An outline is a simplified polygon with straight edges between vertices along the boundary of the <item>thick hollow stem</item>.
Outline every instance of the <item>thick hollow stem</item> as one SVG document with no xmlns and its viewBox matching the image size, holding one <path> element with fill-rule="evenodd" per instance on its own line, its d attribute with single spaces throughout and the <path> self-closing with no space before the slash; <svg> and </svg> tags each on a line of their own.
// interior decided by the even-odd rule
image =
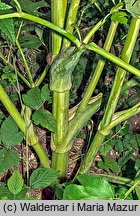
<svg viewBox="0 0 140 216">
<path fill-rule="evenodd" d="M 53 151 L 52 156 L 52 163 L 51 165 L 54 169 L 59 171 L 59 177 L 62 179 L 66 177 L 67 170 L 68 164 L 68 153 L 60 154 L 56 153 L 55 150 L 58 145 L 60 145 L 61 141 L 63 137 L 67 131 L 68 125 L 68 121 L 69 101 L 69 91 L 63 92 L 62 93 L 53 91 L 53 112 L 55 119 L 56 117 L 57 128 L 57 132 L 54 134 L 52 134 L 51 141 L 51 147 Z M 58 26 L 62 28 L 64 27 L 65 19 L 67 4 L 67 0 L 53 0 L 51 9 L 52 11 L 52 22 Z M 60 51 L 62 46 L 62 35 L 63 34 L 59 35 L 55 32 L 53 32 L 52 35 L 52 53 L 53 57 L 57 55 Z"/>
<path fill-rule="evenodd" d="M 62 154 L 62 153 L 67 152 L 71 149 L 73 144 L 74 140 L 82 128 L 86 125 L 87 121 L 91 118 L 91 116 L 99 110 L 101 104 L 102 98 L 102 94 L 100 94 L 96 96 L 91 99 L 90 102 L 86 107 L 76 114 L 74 118 L 69 122 L 69 126 L 68 130 L 66 134 L 62 140 L 61 145 L 57 147 L 56 151 Z"/>
<path fill-rule="evenodd" d="M 61 145 L 61 142 L 64 136 L 67 132 L 68 128 L 69 106 L 69 91 L 67 91 L 62 93 L 54 92 L 54 98 L 53 105 L 54 103 L 53 109 L 53 113 L 57 123 L 57 131 L 56 133 L 52 135 L 52 139 L 51 146 L 53 150 L 52 163 L 52 168 L 53 168 L 59 171 L 59 174 L 61 178 L 64 178 L 66 175 L 68 163 L 67 164 L 68 158 L 68 153 L 66 152 L 63 154 L 59 154 L 55 152 L 57 146 Z"/>
<path fill-rule="evenodd" d="M 52 162 L 51 167 L 58 171 L 59 171 L 59 175 L 62 181 L 65 180 L 68 167 L 68 152 L 66 152 L 63 154 L 58 153 L 54 151 L 53 150 L 52 158 Z"/>
<path fill-rule="evenodd" d="M 66 24 L 65 30 L 68 32 L 72 34 L 73 33 L 73 29 L 74 29 L 73 25 L 75 22 L 79 6 L 80 0 L 72 0 L 70 6 L 68 13 Z M 71 45 L 71 41 L 68 40 L 64 38 L 63 43 L 63 48 L 67 48 Z"/>
<path fill-rule="evenodd" d="M 113 86 L 109 100 L 107 106 L 103 119 L 100 124 L 99 129 L 96 134 L 85 157 L 85 158 L 80 167 L 78 171 L 78 173 L 83 173 L 87 172 L 92 164 L 92 162 L 94 159 L 97 153 L 105 138 L 105 135 L 101 134 L 100 131 L 104 126 L 108 125 L 111 121 L 117 105 L 118 100 L 121 90 L 125 75 L 126 71 L 121 68 L 119 68 L 117 72 Z M 129 62 L 136 42 L 140 26 L 140 20 L 138 19 L 132 18 L 132 19 L 127 37 L 125 44 L 123 49 L 122 58 L 124 61 Z"/>
<path fill-rule="evenodd" d="M 52 6 L 51 4 L 52 9 L 51 11 L 52 13 L 51 18 L 52 16 L 52 22 L 62 28 L 64 27 L 65 17 L 67 5 L 67 0 L 52 0 L 51 2 Z M 57 55 L 60 51 L 62 42 L 62 36 L 55 32 L 53 32 L 52 35 L 52 50 L 53 56 Z"/>
</svg>

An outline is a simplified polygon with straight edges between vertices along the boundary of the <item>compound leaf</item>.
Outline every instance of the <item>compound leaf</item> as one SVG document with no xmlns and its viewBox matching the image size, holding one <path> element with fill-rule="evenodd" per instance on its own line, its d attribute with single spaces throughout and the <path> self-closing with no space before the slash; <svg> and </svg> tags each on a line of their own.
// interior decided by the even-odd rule
<svg viewBox="0 0 140 216">
<path fill-rule="evenodd" d="M 127 15 L 125 12 L 119 11 L 120 12 L 116 12 L 111 16 L 111 20 L 115 22 L 117 21 L 122 24 L 127 24 L 127 17 L 126 19 Z"/>
<path fill-rule="evenodd" d="M 136 18 L 140 18 L 140 0 L 124 0 L 126 5 L 126 9 L 132 16 Z"/>
</svg>

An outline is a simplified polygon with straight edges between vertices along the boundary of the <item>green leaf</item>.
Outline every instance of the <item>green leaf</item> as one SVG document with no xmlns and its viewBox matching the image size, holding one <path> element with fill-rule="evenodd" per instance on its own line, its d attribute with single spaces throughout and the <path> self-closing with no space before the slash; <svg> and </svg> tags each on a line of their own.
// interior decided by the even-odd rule
<svg viewBox="0 0 140 216">
<path fill-rule="evenodd" d="M 123 157 L 119 158 L 118 163 L 119 166 L 122 167 L 125 165 L 130 158 L 130 157 L 132 154 L 134 150 L 131 148 L 130 149 L 126 151 Z"/>
<path fill-rule="evenodd" d="M 64 190 L 63 185 L 58 183 L 59 184 L 55 184 L 51 186 L 51 188 L 54 192 L 55 190 L 55 196 L 56 196 L 58 200 L 62 200 L 63 198 L 63 192 Z"/>
<path fill-rule="evenodd" d="M 71 184 L 71 185 L 66 186 L 65 190 L 64 188 L 63 200 L 83 200 L 89 197 L 89 195 L 86 191 L 84 187 L 80 185 Z"/>
<path fill-rule="evenodd" d="M 0 200 L 21 200 L 25 199 L 26 195 L 26 194 L 28 191 L 29 190 L 27 186 L 25 185 L 23 185 L 23 189 L 16 195 L 12 194 L 8 189 L 4 183 L 0 183 Z"/>
<path fill-rule="evenodd" d="M 34 189 L 36 188 L 41 189 L 46 187 L 50 185 L 55 182 L 58 178 L 58 172 L 52 169 L 46 168 L 39 168 L 34 171 L 33 172 L 30 177 L 30 187 Z"/>
<path fill-rule="evenodd" d="M 45 1 L 41 1 L 40 5 L 39 3 L 36 3 L 31 0 L 18 0 L 18 1 L 21 6 L 22 10 L 30 14 L 37 16 L 39 15 L 38 9 L 42 7 L 43 7 L 47 6 L 47 2 L 45 5 Z"/>
<path fill-rule="evenodd" d="M 112 148 L 112 144 L 111 146 L 110 142 L 106 142 L 108 143 L 103 144 L 100 149 L 101 150 L 99 150 L 101 155 L 105 155 L 109 153 L 110 150 L 111 152 Z"/>
<path fill-rule="evenodd" d="M 118 187 L 116 189 L 116 193 L 117 197 L 121 198 L 119 199 L 124 199 L 125 195 L 128 190 L 128 188 L 127 187 L 122 185 L 118 185 Z M 133 198 L 132 197 L 132 199 L 133 199 Z"/>
<path fill-rule="evenodd" d="M 104 162 L 107 167 L 112 171 L 116 173 L 119 173 L 120 171 L 120 167 L 115 160 L 114 160 L 107 156 L 103 156 Z"/>
<path fill-rule="evenodd" d="M 130 139 L 130 144 L 133 149 L 139 150 L 139 146 L 136 139 L 135 134 L 131 140 Z"/>
<path fill-rule="evenodd" d="M 56 131 L 56 119 L 55 121 L 54 117 L 49 111 L 45 110 L 36 110 L 32 116 L 32 119 L 36 125 L 40 125 L 39 124 L 43 127 L 46 128 L 51 131 L 54 132 Z"/>
<path fill-rule="evenodd" d="M 53 102 L 52 101 L 51 93 L 49 89 L 48 84 L 46 84 L 42 87 L 41 92 L 41 97 L 43 102 L 47 101 L 49 103 Z"/>
<path fill-rule="evenodd" d="M 11 195 L 11 194 L 8 189 L 4 183 L 0 183 L 0 200 L 6 200 L 10 199 Z"/>
<path fill-rule="evenodd" d="M 0 133 L 1 140 L 4 145 L 8 147 L 14 146 L 18 144 L 23 140 L 24 136 L 23 132 L 19 131 L 18 132 L 18 127 L 12 118 L 10 116 L 4 121 L 3 122 L 1 126 Z"/>
<path fill-rule="evenodd" d="M 9 149 L 1 149 L 0 152 L 0 173 L 2 173 L 6 171 L 12 167 L 13 166 L 17 166 L 19 162 L 20 158 L 19 160 L 19 156 L 15 150 Z"/>
<path fill-rule="evenodd" d="M 99 177 L 98 176 L 88 175 L 83 174 L 83 175 L 78 176 L 77 178 L 79 182 L 80 182 L 82 186 L 84 186 L 86 190 L 90 195 L 90 196 L 95 197 L 98 201 L 98 199 L 102 200 L 107 199 L 113 199 L 114 197 L 114 191 L 112 187 L 106 180 Z"/>
<path fill-rule="evenodd" d="M 126 9 L 132 16 L 136 18 L 140 18 L 140 0 L 124 0 L 126 5 Z"/>
<path fill-rule="evenodd" d="M 19 42 L 22 48 L 37 49 L 42 45 L 42 41 L 35 35 L 27 35 L 20 37 L 20 38 Z"/>
<path fill-rule="evenodd" d="M 135 188 L 138 199 L 139 201 L 140 199 L 140 187 L 138 186 L 135 187 Z"/>
<path fill-rule="evenodd" d="M 119 23 L 123 24 L 127 24 L 128 19 L 126 17 L 128 16 L 125 12 L 119 11 L 120 12 L 116 12 L 111 16 L 111 20 L 114 22 L 118 21 Z"/>
<path fill-rule="evenodd" d="M 13 8 L 9 5 L 2 2 L 0 2 L 0 10 L 5 10 Z"/>
<path fill-rule="evenodd" d="M 116 151 L 120 153 L 123 151 L 123 143 L 120 139 L 113 139 L 112 142 L 114 140 L 115 148 Z"/>
<path fill-rule="evenodd" d="M 15 200 L 13 199 L 17 200 L 21 200 L 25 199 L 26 195 L 29 190 L 29 189 L 30 188 L 25 185 L 23 185 L 22 189 L 18 194 L 14 195 L 11 193 L 12 194 L 11 199 L 11 200 Z"/>
<path fill-rule="evenodd" d="M 31 108 L 35 109 L 40 107 L 45 101 L 48 101 L 50 103 L 52 101 L 52 97 L 50 96 L 50 92 L 47 84 L 43 86 L 41 90 L 40 91 L 39 87 L 35 87 L 31 89 L 26 93 L 28 94 L 24 94 L 22 97 L 25 104 L 26 105 Z"/>
<path fill-rule="evenodd" d="M 16 171 L 18 170 L 14 171 L 12 175 L 8 180 L 7 185 L 9 190 L 12 194 L 16 195 L 20 192 L 21 192 L 24 182 L 22 177 L 18 171 Z"/>
<path fill-rule="evenodd" d="M 4 117 L 4 116 L 3 112 L 0 111 L 0 125 L 2 121 Z"/>
<path fill-rule="evenodd" d="M 107 172 L 109 172 L 110 171 L 108 166 L 106 166 L 106 165 L 103 161 L 99 161 L 97 165 L 98 165 L 99 168 L 106 171 Z"/>
<path fill-rule="evenodd" d="M 140 169 L 140 158 L 136 158 L 135 161 L 135 170 L 138 172 Z"/>
<path fill-rule="evenodd" d="M 43 103 L 41 96 L 40 89 L 37 87 L 35 87 L 31 89 L 26 93 L 28 94 L 24 94 L 22 97 L 25 104 L 26 105 L 31 108 L 35 109 L 40 107 Z"/>
<path fill-rule="evenodd" d="M 140 134 L 135 134 L 135 137 L 136 141 L 139 146 L 140 149 Z"/>
<path fill-rule="evenodd" d="M 107 181 L 96 176 L 90 176 L 83 174 L 85 175 L 78 176 L 77 178 L 81 185 L 72 184 L 67 186 L 66 187 L 64 191 L 63 199 L 74 200 L 109 200 L 114 198 L 114 191 L 112 187 Z"/>
<path fill-rule="evenodd" d="M 123 136 L 129 133 L 130 126 L 131 125 L 127 124 L 126 125 L 122 127 L 119 133 L 120 136 Z"/>
<path fill-rule="evenodd" d="M 15 39 L 15 33 L 13 19 L 6 19 L 4 20 L 0 20 L 0 27 L 1 31 L 5 34 L 12 44 L 16 43 L 15 42 L 16 37 Z"/>
</svg>

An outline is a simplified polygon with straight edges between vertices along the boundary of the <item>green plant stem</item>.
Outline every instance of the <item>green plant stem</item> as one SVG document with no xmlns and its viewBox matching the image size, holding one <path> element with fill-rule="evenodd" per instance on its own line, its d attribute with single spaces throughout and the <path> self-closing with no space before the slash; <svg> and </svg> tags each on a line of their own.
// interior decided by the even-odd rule
<svg viewBox="0 0 140 216">
<path fill-rule="evenodd" d="M 33 125 L 31 119 L 32 112 L 30 108 L 26 106 L 25 105 L 24 112 L 24 121 L 26 126 L 26 130 L 25 135 L 29 140 L 29 145 L 31 145 L 37 154 L 38 158 L 39 158 L 41 163 L 43 167 L 45 167 L 49 168 L 50 166 L 50 162 L 48 157 L 46 153 L 42 147 L 39 142 L 38 136 L 35 134 Z"/>
<path fill-rule="evenodd" d="M 61 144 L 60 144 L 63 138 L 66 133 L 68 128 L 69 106 L 69 91 L 65 91 L 67 92 L 61 93 L 54 92 L 53 95 L 53 111 L 55 118 L 56 116 L 57 124 L 57 133 L 54 135 L 52 135 L 52 139 L 51 143 L 52 149 L 54 149 L 52 156 L 52 168 L 53 168 L 59 171 L 59 175 L 61 179 L 66 177 L 67 170 L 68 166 L 68 151 L 67 151 L 63 153 L 58 153 L 54 150 L 58 147 L 56 146 L 61 146 Z M 79 4 L 80 1 L 74 0 L 72 0 L 68 14 L 66 26 L 66 31 L 70 33 L 74 32 L 73 31 L 73 27 L 72 25 L 75 21 Z M 65 39 L 64 38 L 63 44 L 63 48 L 68 48 L 70 45 L 71 44 L 69 40 Z M 54 44 L 56 43 L 55 38 L 54 38 L 53 42 Z M 58 50 L 59 52 L 60 45 L 58 46 Z"/>
<path fill-rule="evenodd" d="M 27 130 L 25 122 L 21 115 L 18 111 L 17 109 L 5 91 L 1 85 L 0 86 L 0 100 L 3 104 L 5 108 L 6 108 L 8 112 L 14 120 L 20 129 L 25 135 L 26 137 Z M 30 128 L 30 132 L 28 134 L 29 142 L 30 144 L 33 148 L 37 154 L 40 160 L 41 164 L 45 167 L 50 167 L 49 160 L 45 152 L 40 144 L 39 145 L 38 139 L 32 127 L 32 131 Z"/>
<path fill-rule="evenodd" d="M 84 92 L 84 96 L 79 106 L 78 110 L 82 109 L 84 106 L 85 108 L 88 103 L 95 89 L 102 72 L 106 61 L 101 56 L 100 58 L 97 65 L 92 78 L 87 88 L 85 94 Z M 113 40 L 115 36 L 116 30 L 118 25 L 117 21 L 116 23 L 112 22 L 109 29 L 104 46 L 104 50 L 109 51 L 111 47 Z"/>
<path fill-rule="evenodd" d="M 27 62 L 21 47 L 17 39 L 16 40 L 16 44 L 22 57 L 24 64 L 25 68 L 27 72 L 30 83 L 30 86 L 33 87 L 34 87 L 34 84 L 32 76 Z"/>
<path fill-rule="evenodd" d="M 136 183 L 125 193 L 125 197 L 123 199 L 125 200 L 129 195 L 137 186 L 138 185 L 140 184 L 140 181 L 136 181 Z"/>
<path fill-rule="evenodd" d="M 81 45 L 81 42 L 74 36 L 66 31 L 62 28 L 48 21 L 38 17 L 25 13 L 21 12 L 23 13 L 15 13 L 0 15 L 0 21 L 1 19 L 16 18 L 20 18 L 30 20 L 34 22 L 38 23 L 47 27 L 59 33 L 67 38 L 71 41 L 78 47 L 82 46 Z"/>
<path fill-rule="evenodd" d="M 81 165 L 80 166 L 78 171 L 76 175 L 80 174 L 87 173 L 90 168 L 95 157 L 102 143 L 104 142 L 105 137 L 106 136 L 102 135 L 98 130 L 89 148 Z"/>
<path fill-rule="evenodd" d="M 18 1 L 17 0 L 13 0 L 15 4 L 18 11 L 18 12 L 22 12 L 21 6 L 20 5 Z"/>
<path fill-rule="evenodd" d="M 95 25 L 85 37 L 83 40 L 83 43 L 87 44 L 91 38 L 95 33 L 108 19 L 114 12 L 118 12 L 121 8 L 122 10 L 123 4 L 121 4 L 117 7 L 114 7 L 111 9 L 109 14 L 108 14 Z M 100 9 L 97 3 L 96 2 L 94 3 L 95 5 L 99 10 L 100 12 Z"/>
<path fill-rule="evenodd" d="M 14 13 L 10 14 L 0 15 L 0 19 L 5 19 L 17 17 L 17 18 L 21 18 L 33 21 L 34 22 L 41 24 L 59 33 L 64 36 L 70 40 L 78 47 L 82 46 L 81 45 L 81 42 L 75 37 L 71 34 L 67 32 L 63 29 L 56 25 L 48 21 L 43 19 L 29 14 L 23 13 Z M 94 51 L 100 55 L 110 60 L 119 66 L 126 70 L 127 70 L 137 76 L 140 77 L 140 70 L 137 69 L 129 64 L 126 63 L 122 60 L 116 57 L 110 53 L 101 48 L 97 45 L 95 43 L 91 43 L 87 45 L 86 44 L 87 49 Z"/>
<path fill-rule="evenodd" d="M 100 133 L 101 133 L 106 136 L 107 135 L 110 133 L 111 129 L 118 125 L 119 124 L 135 115 L 138 115 L 136 114 L 140 113 L 140 102 L 138 103 L 131 108 L 127 110 L 124 110 L 120 112 L 118 112 L 118 118 L 117 116 L 117 112 L 115 115 L 115 119 L 116 120 L 112 119 L 111 123 L 106 126 L 102 127 L 100 131 Z M 114 119 L 114 116 L 113 117 Z"/>
<path fill-rule="evenodd" d="M 60 172 L 59 174 L 61 178 L 64 178 L 66 175 L 68 163 L 68 152 L 66 152 L 63 154 L 59 154 L 56 152 L 55 152 L 57 147 L 60 146 L 61 146 L 61 142 L 68 129 L 69 105 L 69 91 L 67 91 L 62 93 L 58 92 L 54 92 L 53 95 L 53 114 L 56 120 L 57 126 L 57 132 L 53 135 L 52 133 L 52 138 L 51 147 L 53 150 L 52 163 L 52 167 Z"/>
<path fill-rule="evenodd" d="M 103 125 L 105 126 L 109 124 L 115 111 L 122 87 L 126 73 L 125 69 L 119 68 L 116 73 L 115 79 L 113 85 L 109 99 L 104 115 L 101 125 Z M 130 25 L 129 30 L 125 43 L 122 53 L 121 58 L 122 59 L 126 62 L 129 63 L 130 59 L 132 55 L 133 50 L 136 42 L 140 27 L 140 20 L 138 19 L 133 18 Z M 139 74 L 140 76 L 140 71 Z"/>
<path fill-rule="evenodd" d="M 101 134 L 100 131 L 103 127 L 108 125 L 111 121 L 118 101 L 122 86 L 125 77 L 126 71 L 121 68 L 119 68 L 116 74 L 115 80 L 113 86 L 105 112 L 103 119 L 100 124 L 99 127 L 99 128 L 91 144 L 83 162 L 82 163 L 78 171 L 79 174 L 87 172 L 92 164 L 92 162 L 94 159 L 97 153 L 105 138 L 105 135 Z M 129 30 L 126 40 L 121 57 L 124 61 L 129 62 L 134 48 L 135 43 L 137 39 L 138 34 L 140 25 L 140 20 L 138 19 L 132 18 L 132 19 Z"/>
<path fill-rule="evenodd" d="M 35 86 L 39 86 L 42 82 L 46 76 L 47 72 L 49 71 L 50 65 L 47 65 L 39 78 L 39 79 L 36 80 L 35 85 Z"/>
<path fill-rule="evenodd" d="M 139 86 L 140 84 L 140 80 L 136 77 L 133 78 L 124 83 L 122 87 L 121 94 L 125 93 L 127 90 L 135 86 Z"/>
<path fill-rule="evenodd" d="M 73 25 L 75 22 L 79 6 L 80 2 L 80 0 L 72 0 L 70 6 L 67 17 L 67 20 L 65 30 L 70 33 L 72 34 L 73 33 L 73 29 L 74 29 Z M 71 45 L 71 41 L 68 40 L 64 38 L 63 43 L 63 48 L 67 48 Z"/>
<path fill-rule="evenodd" d="M 86 48 L 95 52 L 105 58 L 111 61 L 123 69 L 128 71 L 137 76 L 140 77 L 140 70 L 127 63 L 121 59 L 106 51 L 105 50 L 94 43 L 93 42 L 87 45 L 85 45 Z"/>
<path fill-rule="evenodd" d="M 26 131 L 26 129 L 25 123 L 22 117 L 11 100 L 3 88 L 1 84 L 0 86 L 0 99 L 6 109 L 11 116 L 17 124 L 21 131 L 23 131 L 24 135 Z"/>
<path fill-rule="evenodd" d="M 98 176 L 109 181 L 109 182 L 125 185 L 131 186 L 135 183 L 134 182 L 132 179 L 126 178 L 119 176 L 110 175 L 104 174 L 96 174 L 96 176 Z"/>
<path fill-rule="evenodd" d="M 29 87 L 31 87 L 30 84 L 26 78 L 17 70 L 16 69 L 17 74 L 25 84 Z M 14 68 L 12 64 L 0 53 L 0 57 L 3 61 L 4 63 L 10 67 L 10 69 L 14 70 Z"/>
<path fill-rule="evenodd" d="M 59 176 L 62 181 L 65 180 L 67 172 L 68 166 L 68 152 L 66 152 L 63 154 L 58 153 L 54 151 L 53 150 L 52 161 L 51 167 L 59 172 Z"/>
<path fill-rule="evenodd" d="M 68 125 L 69 97 L 69 91 L 62 92 L 62 93 L 53 91 L 53 114 L 56 120 L 57 126 L 57 130 L 55 134 L 52 134 L 51 139 L 51 147 L 53 151 L 52 156 L 52 165 L 51 163 L 52 168 L 59 171 L 59 175 L 60 179 L 62 179 L 66 177 L 67 170 L 68 166 L 68 152 L 61 154 L 56 153 L 55 150 L 57 146 L 61 144 L 61 140 L 67 131 Z M 64 26 L 66 12 L 67 4 L 67 0 L 53 0 L 51 9 L 52 11 L 52 21 L 58 26 L 63 28 Z M 60 35 L 56 34 L 56 32 L 52 32 L 52 54 L 54 58 L 59 53 L 62 46 L 62 34 Z"/>
<path fill-rule="evenodd" d="M 86 44 L 88 43 L 91 38 L 100 27 L 106 22 L 108 17 L 109 17 L 110 13 L 109 15 L 99 21 L 90 31 L 83 40 L 83 43 Z"/>
<path fill-rule="evenodd" d="M 67 0 L 52 0 L 51 3 L 51 9 L 52 7 L 51 14 L 51 18 L 52 22 L 62 28 L 64 27 L 65 17 L 67 6 Z M 52 50 L 53 56 L 55 56 L 60 52 L 62 41 L 62 36 L 55 32 L 53 32 L 52 35 Z"/>
<path fill-rule="evenodd" d="M 80 131 L 85 125 L 89 119 L 90 119 L 92 115 L 98 111 L 100 107 L 102 99 L 102 95 L 100 92 L 100 94 L 92 98 L 93 99 L 89 101 L 91 102 L 83 109 L 79 113 L 75 115 L 73 119 L 69 122 L 69 127 L 67 132 L 63 139 L 62 138 L 61 145 L 57 146 L 57 147 L 56 151 L 62 154 L 63 153 L 67 152 L 72 148 L 73 142 L 76 137 Z"/>
<path fill-rule="evenodd" d="M 65 122 L 68 122 L 68 118 L 69 114 L 68 116 L 69 112 L 68 114 L 69 108 L 69 91 L 67 91 L 62 93 L 54 92 L 54 94 L 55 106 L 56 108 L 57 106 L 57 110 L 53 110 L 56 111 L 54 114 L 55 117 L 57 122 L 57 127 L 58 125 L 57 131 L 55 136 L 57 141 L 56 146 L 58 146 L 61 141 L 63 136 L 67 130 L 68 125 L 66 125 L 65 124 Z M 56 97 L 57 100 L 55 100 Z M 64 124 L 65 126 L 64 128 Z"/>
</svg>

